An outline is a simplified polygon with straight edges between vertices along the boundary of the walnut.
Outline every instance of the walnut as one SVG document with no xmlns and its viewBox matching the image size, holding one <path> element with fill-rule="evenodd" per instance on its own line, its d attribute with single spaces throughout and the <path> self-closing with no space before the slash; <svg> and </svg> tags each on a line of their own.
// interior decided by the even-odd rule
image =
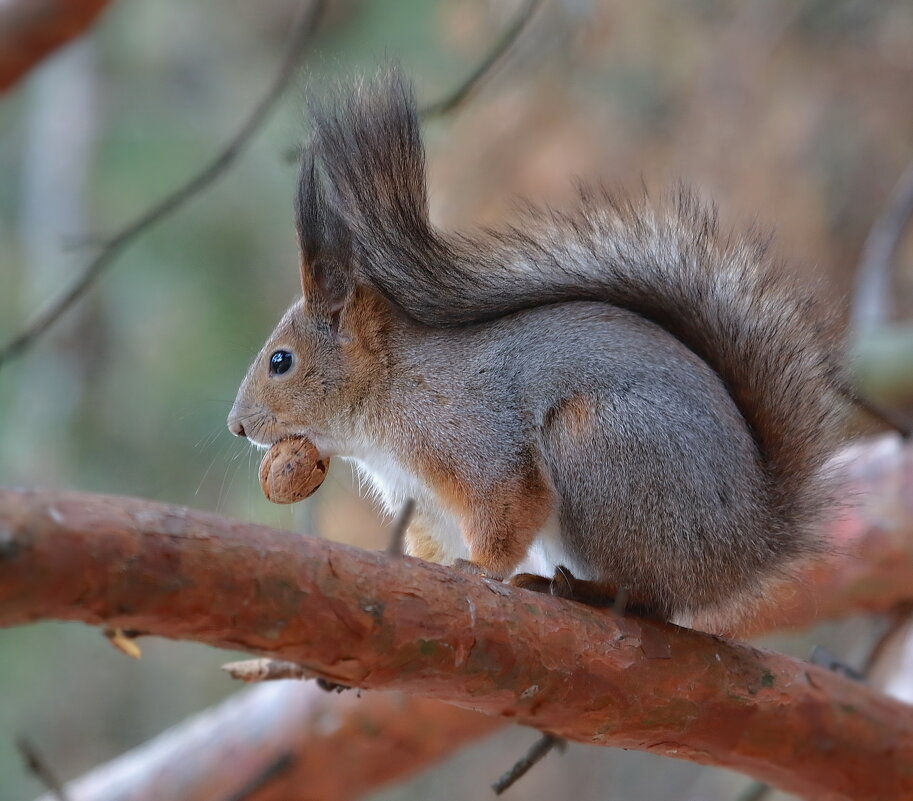
<svg viewBox="0 0 913 801">
<path fill-rule="evenodd" d="M 296 437 L 282 440 L 272 445 L 262 459 L 259 472 L 260 484 L 266 498 L 273 503 L 286 504 L 297 502 L 309 496 L 322 484 L 329 466 L 329 458 L 322 458 L 314 445 L 307 439 Z"/>
</svg>

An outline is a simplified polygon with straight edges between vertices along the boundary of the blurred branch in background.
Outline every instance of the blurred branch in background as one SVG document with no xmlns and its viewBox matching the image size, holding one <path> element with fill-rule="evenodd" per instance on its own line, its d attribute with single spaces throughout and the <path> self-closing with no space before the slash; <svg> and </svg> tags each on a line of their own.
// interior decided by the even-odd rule
<svg viewBox="0 0 913 801">
<path fill-rule="evenodd" d="M 85 235 L 90 225 L 90 180 L 97 166 L 99 87 L 96 38 L 84 36 L 48 61 L 23 88 L 25 139 L 22 155 L 18 162 L 20 190 L 18 228 L 22 248 L 21 279 L 4 279 L 5 289 L 21 308 L 34 308 L 45 302 L 49 289 L 64 286 L 80 263 L 59 247 L 58 233 L 65 230 L 76 236 Z M 45 420 L 46 432 L 56 441 L 64 441 L 91 389 L 99 358 L 104 358 L 103 334 L 106 320 L 97 305 L 87 303 L 49 337 L 51 345 L 44 359 L 44 370 L 23 372 L 12 388 L 13 401 L 10 416 L 19 419 L 34 410 Z M 42 471 L 41 458 L 30 446 L 34 432 L 12 425 L 6 432 L 5 448 L 20 454 L 24 470 L 54 479 L 47 469 Z"/>
<path fill-rule="evenodd" d="M 75 305 L 113 263 L 120 252 L 142 233 L 168 216 L 215 181 L 232 163 L 267 118 L 290 81 L 303 51 L 315 31 L 326 4 L 326 0 L 315 0 L 307 6 L 296 25 L 274 81 L 235 135 L 214 159 L 189 180 L 103 244 L 100 251 L 74 283 L 60 298 L 0 350 L 0 367 L 18 357 Z M 424 118 L 441 116 L 460 108 L 496 68 L 527 26 L 543 0 L 528 0 L 474 71 L 449 94 L 423 108 L 420 112 Z"/>
<path fill-rule="evenodd" d="M 474 708 L 581 741 L 630 748 L 729 767 L 799 793 L 838 798 L 898 798 L 913 792 L 913 777 L 900 768 L 913 756 L 913 711 L 840 677 L 788 658 L 686 630 L 614 615 L 459 574 L 440 566 L 373 553 L 147 501 L 76 494 L 0 491 L 0 626 L 51 617 L 80 620 L 236 648 L 293 661 L 326 678 L 354 686 L 397 689 Z M 792 610 L 804 622 L 813 614 L 890 608 L 913 593 L 913 457 L 895 438 L 882 438 L 846 451 L 847 494 L 877 500 L 838 523 L 832 531 L 834 554 L 820 595 Z M 786 624 L 781 597 L 773 592 L 767 620 Z M 812 571 L 803 583 L 809 586 L 823 575 Z M 256 582 L 248 579 L 251 564 L 257 564 Z"/>
<path fill-rule="evenodd" d="M 289 756 L 288 767 L 245 796 L 245 801 L 306 798 L 310 801 L 352 801 L 375 789 L 397 781 L 445 757 L 503 725 L 498 719 L 430 700 L 385 693 L 330 695 L 312 683 L 286 681 L 250 688 L 160 734 L 152 740 L 68 784 L 70 801 L 188 801 L 229 798 L 260 776 L 285 755 Z M 57 801 L 50 794 L 42 801 Z"/>
<path fill-rule="evenodd" d="M 84 33 L 95 21 L 99 15 L 109 5 L 109 0 L 4 0 L 0 5 L 0 92 L 9 89 L 53 51 Z"/>
<path fill-rule="evenodd" d="M 528 0 L 517 14 L 515 18 L 496 41 L 493 46 L 467 78 L 448 95 L 422 106 L 419 112 L 422 119 L 428 119 L 444 115 L 455 110 L 472 96 L 488 78 L 490 78 L 523 31 L 528 25 L 536 11 L 542 4 L 543 0 Z"/>
<path fill-rule="evenodd" d="M 913 162 L 904 171 L 866 238 L 856 276 L 850 316 L 852 344 L 857 384 L 866 395 L 876 399 L 880 407 L 890 404 L 910 408 L 913 403 L 913 324 L 893 322 L 892 317 L 892 274 L 900 244 L 913 216 Z M 885 417 L 892 417 L 909 426 L 902 416 L 888 411 Z"/>
<path fill-rule="evenodd" d="M 184 203 L 214 182 L 232 163 L 265 121 L 293 77 L 303 51 L 315 32 L 326 5 L 326 0 L 314 0 L 306 5 L 294 27 L 276 75 L 263 96 L 238 130 L 216 157 L 180 187 L 120 231 L 103 245 L 100 252 L 64 294 L 44 312 L 0 350 L 0 367 L 20 355 L 41 336 L 87 292 L 98 278 L 108 269 L 120 252 L 142 233 L 168 216 Z"/>
<path fill-rule="evenodd" d="M 851 313 L 851 325 L 854 338 L 857 343 L 876 333 L 891 323 L 891 281 L 892 269 L 899 244 L 913 214 L 913 162 L 907 167 L 896 184 L 884 208 L 872 226 L 866 239 L 856 277 Z"/>
<path fill-rule="evenodd" d="M 419 117 L 424 121 L 444 116 L 456 111 L 473 96 L 488 79 L 492 76 L 528 26 L 544 0 L 528 0 L 516 16 L 477 65 L 464 80 L 448 93 L 436 100 L 428 102 L 419 108 Z M 285 157 L 290 162 L 296 162 L 300 158 L 301 152 L 300 146 L 286 150 Z"/>
<path fill-rule="evenodd" d="M 878 399 L 882 404 L 889 403 L 913 409 L 913 323 L 886 325 L 860 338 L 855 345 L 854 360 L 854 371 L 857 378 L 857 384 L 865 394 Z"/>
<path fill-rule="evenodd" d="M 51 794 L 48 801 L 70 801 L 69 796 L 61 781 L 28 738 L 21 736 L 17 740 L 17 746 L 24 760 L 29 771 L 48 788 Z"/>
</svg>

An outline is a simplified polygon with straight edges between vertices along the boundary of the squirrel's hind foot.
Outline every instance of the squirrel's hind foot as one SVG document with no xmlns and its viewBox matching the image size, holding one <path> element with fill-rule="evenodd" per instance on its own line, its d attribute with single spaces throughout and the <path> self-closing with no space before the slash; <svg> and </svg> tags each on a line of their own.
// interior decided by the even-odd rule
<svg viewBox="0 0 913 801">
<path fill-rule="evenodd" d="M 664 621 L 669 620 L 669 616 L 648 604 L 632 601 L 626 588 L 617 586 L 611 583 L 586 580 L 575 577 L 569 569 L 559 564 L 551 578 L 529 573 L 516 574 L 507 581 L 510 585 L 535 592 L 552 595 L 599 608 L 610 608 L 620 614 L 630 614 L 635 616 Z"/>
<path fill-rule="evenodd" d="M 568 568 L 558 564 L 551 578 L 535 574 L 527 573 L 516 574 L 507 581 L 510 585 L 524 589 L 580 602 L 594 607 L 613 608 L 620 599 L 623 612 L 626 607 L 624 593 L 619 594 L 614 584 L 590 581 L 577 578 Z"/>
</svg>

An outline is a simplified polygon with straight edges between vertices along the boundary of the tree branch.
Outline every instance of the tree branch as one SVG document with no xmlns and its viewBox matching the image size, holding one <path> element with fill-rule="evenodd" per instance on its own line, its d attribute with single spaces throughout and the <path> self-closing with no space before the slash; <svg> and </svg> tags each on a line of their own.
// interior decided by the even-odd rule
<svg viewBox="0 0 913 801">
<path fill-rule="evenodd" d="M 109 0 L 6 0 L 0 3 L 0 92 L 9 89 L 53 51 L 84 33 L 96 20 L 100 14 L 109 5 Z"/>
<path fill-rule="evenodd" d="M 627 618 L 467 576 L 419 560 L 401 559 L 146 501 L 79 494 L 0 490 L 0 624 L 9 625 L 47 617 L 76 620 L 209 643 L 296 662 L 328 679 L 359 687 L 398 689 L 515 720 L 574 740 L 643 750 L 736 769 L 791 791 L 820 798 L 887 799 L 913 794 L 913 776 L 902 768 L 913 761 L 913 710 L 830 673 L 788 658 L 675 627 Z M 842 563 L 847 602 L 819 598 L 823 611 L 886 607 L 913 592 L 913 458 L 884 439 L 856 448 L 848 467 L 854 495 L 877 493 L 863 530 L 841 531 Z M 872 556 L 869 538 L 894 548 L 895 569 L 886 589 L 859 590 L 860 564 Z M 880 555 L 870 564 L 869 585 L 884 567 Z"/>
<path fill-rule="evenodd" d="M 227 799 L 253 783 L 284 757 L 288 766 L 259 789 L 250 791 L 245 801 L 306 798 L 310 801 L 353 801 L 368 792 L 397 781 L 498 728 L 499 720 L 433 701 L 385 693 L 332 695 L 319 690 L 314 683 L 283 682 L 249 688 L 160 734 L 156 738 L 73 781 L 66 788 L 72 801 L 187 801 L 191 799 Z M 41 801 L 55 801 L 48 794 Z"/>
<path fill-rule="evenodd" d="M 316 30 L 327 0 L 313 0 L 304 9 L 294 28 L 274 79 L 236 133 L 215 157 L 187 181 L 109 239 L 97 255 L 58 300 L 40 314 L 21 332 L 0 349 L 0 367 L 18 357 L 67 312 L 114 262 L 115 258 L 144 231 L 158 223 L 217 179 L 236 158 L 265 121 L 293 76 L 302 52 Z"/>
</svg>

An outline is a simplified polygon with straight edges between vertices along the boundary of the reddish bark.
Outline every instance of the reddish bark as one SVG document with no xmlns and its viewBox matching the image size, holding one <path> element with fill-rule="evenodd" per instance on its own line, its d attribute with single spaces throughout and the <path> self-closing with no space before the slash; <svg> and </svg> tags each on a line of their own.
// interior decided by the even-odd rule
<svg viewBox="0 0 913 801">
<path fill-rule="evenodd" d="M 798 793 L 819 798 L 906 798 L 913 794 L 913 710 L 804 663 L 674 627 L 630 619 L 465 576 L 418 560 L 400 559 L 144 501 L 71 494 L 2 491 L 0 495 L 0 625 L 47 617 L 74 619 L 190 639 L 295 661 L 331 679 L 364 687 L 397 689 L 477 709 L 587 742 L 640 749 L 737 769 Z M 911 486 L 909 455 L 876 458 L 895 462 L 889 472 L 868 471 L 856 478 L 871 491 Z M 898 520 L 907 536 L 894 561 L 913 566 L 911 520 Z M 877 592 L 865 593 L 866 606 L 875 605 Z M 857 564 L 848 576 L 858 583 Z M 877 604 L 899 600 L 882 595 Z M 904 597 L 913 590 L 908 578 Z"/>
<path fill-rule="evenodd" d="M 50 53 L 83 33 L 109 4 L 109 0 L 7 0 L 0 4 L 0 93 L 13 85 Z"/>
<path fill-rule="evenodd" d="M 156 738 L 66 785 L 70 801 L 176 801 L 228 798 L 260 777 L 269 775 L 244 801 L 350 801 L 436 761 L 500 726 L 500 720 L 430 700 L 385 693 L 330 695 L 312 683 L 280 682 L 251 688 L 161 734 Z M 292 756 L 286 767 L 270 771 L 286 754 Z M 50 794 L 41 801 L 55 801 Z"/>
</svg>

